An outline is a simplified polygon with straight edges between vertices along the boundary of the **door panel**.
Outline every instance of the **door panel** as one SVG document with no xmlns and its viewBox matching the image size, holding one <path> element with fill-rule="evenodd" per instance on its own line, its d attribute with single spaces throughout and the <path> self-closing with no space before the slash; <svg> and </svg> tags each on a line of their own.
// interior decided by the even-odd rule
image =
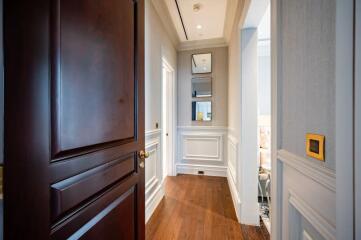
<svg viewBox="0 0 361 240">
<path fill-rule="evenodd" d="M 144 169 L 140 168 L 138 152 L 144 148 L 144 0 L 55 0 L 15 1 L 4 0 L 5 81 L 5 174 L 4 178 L 5 234 L 5 239 L 23 239 L 30 236 L 34 239 L 144 239 Z"/>
<path fill-rule="evenodd" d="M 107 231 L 112 232 L 116 235 L 118 234 L 129 234 L 129 236 L 134 236 L 134 233 L 131 233 L 131 229 L 136 229 L 133 231 L 137 231 L 136 205 L 135 204 L 136 198 L 134 197 L 129 198 L 129 195 L 137 196 L 137 190 L 135 186 L 137 180 L 135 176 L 123 181 L 99 196 L 93 201 L 86 205 L 77 209 L 77 210 L 70 214 L 65 221 L 60 221 L 55 225 L 53 225 L 51 236 L 52 239 L 66 239 L 71 237 L 75 239 L 81 237 L 85 237 L 87 232 L 91 231 L 92 226 L 101 224 L 102 220 L 114 209 L 125 203 L 127 209 L 131 207 L 134 208 L 133 214 L 134 216 L 129 217 L 129 215 L 119 215 L 113 218 L 113 221 L 119 222 L 118 227 L 113 229 L 109 227 Z M 127 227 L 131 225 L 128 232 L 119 233 L 119 228 L 123 228 L 123 224 Z M 123 238 L 126 239 L 145 239 L 138 237 L 136 238 Z M 108 239 L 106 237 L 97 239 Z M 107 233 L 103 233 L 105 237 Z M 129 203 L 130 199 L 133 202 Z"/>
<path fill-rule="evenodd" d="M 135 172 L 135 160 L 133 156 L 127 159 L 119 159 L 90 170 L 59 182 L 55 184 L 51 185 L 51 195 L 52 213 L 53 219 L 84 201 L 120 179 L 124 178 L 128 174 Z"/>
<path fill-rule="evenodd" d="M 86 0 L 73 1 L 69 0 L 55 0 L 52 5 L 53 11 L 51 30 L 53 34 L 53 50 L 51 59 L 53 67 L 52 77 L 53 85 L 52 99 L 53 105 L 53 153 L 55 157 L 64 151 L 116 141 L 134 139 L 134 105 L 134 4 L 132 0 L 121 1 L 115 0 L 100 1 Z M 96 109 L 97 114 L 93 114 Z"/>
</svg>

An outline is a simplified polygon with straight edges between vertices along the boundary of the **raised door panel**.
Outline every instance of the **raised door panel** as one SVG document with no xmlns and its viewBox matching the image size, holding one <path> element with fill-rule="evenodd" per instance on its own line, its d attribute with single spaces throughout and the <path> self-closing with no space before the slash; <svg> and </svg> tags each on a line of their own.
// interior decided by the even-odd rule
<svg viewBox="0 0 361 240">
<path fill-rule="evenodd" d="M 53 147 L 53 158 L 63 157 L 69 151 L 73 152 L 94 146 L 104 145 L 116 142 L 130 142 L 135 136 L 135 75 L 134 61 L 135 45 L 135 31 L 134 27 L 135 19 L 135 3 L 131 0 L 110 0 L 104 1 L 82 0 L 54 0 L 52 7 L 52 20 L 51 24 L 52 40 L 52 98 L 53 106 L 52 111 L 53 133 L 52 137 Z"/>
<path fill-rule="evenodd" d="M 138 152 L 144 148 L 144 0 L 54 0 L 14 1 L 6 0 L 4 4 L 5 45 L 6 121 L 6 171 L 5 181 L 6 197 L 5 202 L 7 211 L 4 218 L 6 239 L 23 239 L 29 237 L 36 239 L 65 239 L 69 238 L 104 239 L 144 239 L 144 169 L 139 167 Z"/>
</svg>

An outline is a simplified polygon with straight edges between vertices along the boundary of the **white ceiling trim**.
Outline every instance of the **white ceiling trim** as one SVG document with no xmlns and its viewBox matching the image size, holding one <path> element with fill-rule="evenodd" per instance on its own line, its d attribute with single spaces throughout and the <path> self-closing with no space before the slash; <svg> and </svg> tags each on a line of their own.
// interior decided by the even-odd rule
<svg viewBox="0 0 361 240">
<path fill-rule="evenodd" d="M 229 42 L 231 37 L 232 32 L 236 16 L 239 2 L 241 2 L 238 0 L 228 0 L 227 2 L 226 17 L 224 25 L 224 32 L 223 34 L 226 41 L 227 42 Z"/>
<path fill-rule="evenodd" d="M 180 51 L 192 50 L 197 49 L 211 48 L 218 47 L 223 47 L 228 46 L 228 44 L 224 38 L 212 38 L 214 39 L 209 39 L 192 41 L 182 42 L 179 44 L 177 49 Z"/>
<path fill-rule="evenodd" d="M 177 49 L 177 50 L 182 51 L 208 48 L 229 46 L 228 45 L 235 25 L 241 27 L 245 17 L 245 7 L 248 8 L 250 0 L 227 0 L 226 14 L 226 18 L 224 24 L 224 28 L 223 37 L 219 38 L 208 39 L 191 41 L 187 41 L 183 42 L 179 37 L 176 26 L 174 24 L 170 15 L 169 9 L 166 4 L 166 0 L 151 0 L 161 20 Z"/>
<path fill-rule="evenodd" d="M 164 2 L 164 0 L 151 0 L 151 2 L 153 5 L 157 13 L 160 18 L 162 23 L 172 42 L 175 47 L 176 47 L 179 45 L 180 41 L 178 34 L 174 25 L 167 7 L 166 6 Z"/>
<path fill-rule="evenodd" d="M 268 5 L 269 7 L 270 1 L 271 0 L 252 0 L 249 7 L 243 26 L 243 28 L 257 28 L 259 25 L 265 12 L 266 12 Z"/>
</svg>

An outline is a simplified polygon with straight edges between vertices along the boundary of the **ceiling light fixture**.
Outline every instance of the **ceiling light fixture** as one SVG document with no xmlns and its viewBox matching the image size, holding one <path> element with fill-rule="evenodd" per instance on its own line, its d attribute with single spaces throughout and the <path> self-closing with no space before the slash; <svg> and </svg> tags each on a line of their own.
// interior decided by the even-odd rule
<svg viewBox="0 0 361 240">
<path fill-rule="evenodd" d="M 199 25 L 199 24 L 195 27 L 198 29 L 202 29 L 202 25 Z"/>
<path fill-rule="evenodd" d="M 193 5 L 193 10 L 194 12 L 198 12 L 200 10 L 201 6 L 199 3 L 197 3 Z"/>
</svg>

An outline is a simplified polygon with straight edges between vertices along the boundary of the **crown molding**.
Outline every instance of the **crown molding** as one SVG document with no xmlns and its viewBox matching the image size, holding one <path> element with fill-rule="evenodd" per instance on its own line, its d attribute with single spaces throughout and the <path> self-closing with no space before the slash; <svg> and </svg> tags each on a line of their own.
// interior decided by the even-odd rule
<svg viewBox="0 0 361 240">
<path fill-rule="evenodd" d="M 219 47 L 223 47 L 228 46 L 228 45 L 225 39 L 222 37 L 223 38 L 205 39 L 203 40 L 187 41 L 179 43 L 178 48 L 176 48 L 180 51 L 184 51 L 197 49 L 212 48 Z"/>
<path fill-rule="evenodd" d="M 240 4 L 240 0 L 228 0 L 227 3 L 226 13 L 226 17 L 224 25 L 224 30 L 223 35 L 227 43 L 230 41 L 231 36 L 238 9 L 238 5 Z"/>
<path fill-rule="evenodd" d="M 228 0 L 227 3 L 226 13 L 226 17 L 224 25 L 223 37 L 219 38 L 198 40 L 190 41 L 181 41 L 179 37 L 178 33 L 172 19 L 168 8 L 165 0 L 150 0 L 160 18 L 163 25 L 172 42 L 178 51 L 183 51 L 208 48 L 223 47 L 228 46 L 228 45 L 235 27 L 239 28 L 244 21 L 246 13 L 250 3 L 250 0 Z"/>
<path fill-rule="evenodd" d="M 178 34 L 176 30 L 173 22 L 171 18 L 170 14 L 164 1 L 165 0 L 150 0 L 150 1 L 155 9 L 166 31 L 172 42 L 175 47 L 179 45 L 180 41 Z"/>
</svg>

